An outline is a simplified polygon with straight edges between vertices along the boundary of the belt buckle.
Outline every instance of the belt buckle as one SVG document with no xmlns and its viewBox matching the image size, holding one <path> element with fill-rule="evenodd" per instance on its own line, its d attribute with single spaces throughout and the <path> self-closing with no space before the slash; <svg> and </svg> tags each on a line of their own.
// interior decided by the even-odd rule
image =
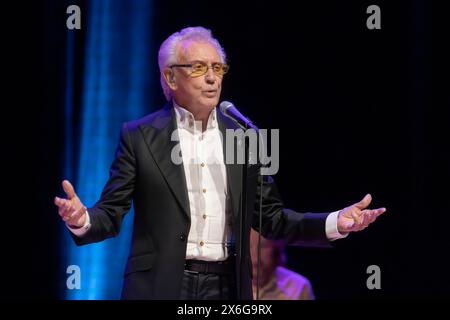
<svg viewBox="0 0 450 320">
<path fill-rule="evenodd" d="M 184 271 L 190 273 L 190 274 L 194 274 L 198 275 L 200 273 L 196 271 L 189 270 L 189 265 L 187 264 L 189 264 L 186 260 L 185 265 Z"/>
<path fill-rule="evenodd" d="M 198 272 L 185 269 L 184 271 L 190 274 L 198 275 L 200 273 Z"/>
</svg>

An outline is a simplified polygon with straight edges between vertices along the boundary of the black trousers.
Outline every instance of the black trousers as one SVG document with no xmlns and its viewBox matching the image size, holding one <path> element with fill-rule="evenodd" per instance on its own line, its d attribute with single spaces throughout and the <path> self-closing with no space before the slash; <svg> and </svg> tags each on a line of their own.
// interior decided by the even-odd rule
<svg viewBox="0 0 450 320">
<path fill-rule="evenodd" d="M 180 298 L 182 300 L 236 300 L 236 294 L 235 283 L 233 274 L 225 274 L 201 273 L 185 270 L 183 276 L 181 293 Z"/>
</svg>

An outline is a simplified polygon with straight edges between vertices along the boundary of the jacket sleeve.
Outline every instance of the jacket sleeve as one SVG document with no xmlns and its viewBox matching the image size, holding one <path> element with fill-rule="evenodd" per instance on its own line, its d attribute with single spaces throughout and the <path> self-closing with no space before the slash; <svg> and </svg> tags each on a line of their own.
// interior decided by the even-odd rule
<svg viewBox="0 0 450 320">
<path fill-rule="evenodd" d="M 88 209 L 91 222 L 91 227 L 85 235 L 79 237 L 71 233 L 74 240 L 77 245 L 82 245 L 100 241 L 115 236 L 119 233 L 123 218 L 130 208 L 135 184 L 136 167 L 136 163 L 129 132 L 126 123 L 122 127 L 119 143 L 116 150 L 115 157 L 110 168 L 110 177 L 103 189 L 100 199 L 94 206 Z"/>
<path fill-rule="evenodd" d="M 327 217 L 330 213 L 300 213 L 290 209 L 285 208 L 275 183 L 272 177 L 267 175 L 263 176 L 259 175 L 257 181 L 257 189 L 252 220 L 252 227 L 259 232 L 260 195 L 262 198 L 262 203 L 261 210 L 262 216 L 261 235 L 269 239 L 282 239 L 286 240 L 288 244 L 306 246 L 331 247 L 329 240 L 327 238 L 325 225 Z"/>
</svg>

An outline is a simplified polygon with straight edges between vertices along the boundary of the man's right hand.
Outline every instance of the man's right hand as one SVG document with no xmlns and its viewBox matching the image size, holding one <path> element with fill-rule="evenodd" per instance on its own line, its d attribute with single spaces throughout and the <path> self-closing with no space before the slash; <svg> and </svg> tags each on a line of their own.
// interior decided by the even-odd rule
<svg viewBox="0 0 450 320">
<path fill-rule="evenodd" d="M 58 205 L 58 212 L 61 217 L 66 223 L 69 227 L 74 228 L 80 228 L 85 224 L 86 220 L 86 214 L 87 210 L 80 200 L 76 194 L 72 185 L 67 179 L 62 182 L 62 186 L 68 198 L 66 199 L 55 197 L 54 202 L 57 207 Z"/>
</svg>

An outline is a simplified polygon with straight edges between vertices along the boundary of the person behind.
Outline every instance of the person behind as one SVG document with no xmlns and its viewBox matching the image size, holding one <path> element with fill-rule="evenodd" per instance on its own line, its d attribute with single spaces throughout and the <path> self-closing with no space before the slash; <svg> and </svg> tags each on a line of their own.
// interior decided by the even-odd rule
<svg viewBox="0 0 450 320">
<path fill-rule="evenodd" d="M 315 298 L 310 281 L 305 277 L 285 267 L 286 259 L 284 248 L 285 246 L 285 241 L 279 240 L 270 240 L 260 236 L 256 231 L 252 230 L 250 240 L 252 264 L 252 271 L 253 277 L 252 281 L 253 291 L 253 298 L 261 300 L 314 300 Z M 259 273 L 258 270 L 258 241 L 260 238 L 260 252 Z M 256 287 L 259 285 L 259 293 Z M 259 281 L 256 280 L 258 275 Z M 259 295 L 257 298 L 257 291 Z"/>
<path fill-rule="evenodd" d="M 110 168 L 110 176 L 104 187 L 100 198 L 91 208 L 86 208 L 69 181 L 64 180 L 62 184 L 67 198 L 55 197 L 54 202 L 62 219 L 66 224 L 76 244 L 81 245 L 102 241 L 119 233 L 125 215 L 133 204 L 135 211 L 131 246 L 125 270 L 122 292 L 122 299 L 252 299 L 250 247 L 250 231 L 252 227 L 271 239 L 290 239 L 291 244 L 319 246 L 330 246 L 329 242 L 344 237 L 349 233 L 363 230 L 386 209 L 367 209 L 372 197 L 368 195 L 359 202 L 344 209 L 329 213 L 301 213 L 285 208 L 272 177 L 249 172 L 247 179 L 247 197 L 254 200 L 247 203 L 245 224 L 241 225 L 239 200 L 242 194 L 240 175 L 243 165 L 224 163 L 224 146 L 221 139 L 228 129 L 234 130 L 240 128 L 218 109 L 223 79 L 228 70 L 225 52 L 209 30 L 202 27 L 189 27 L 171 35 L 161 45 L 158 56 L 162 87 L 168 102 L 163 108 L 140 119 L 123 124 L 115 157 Z M 257 205 L 262 194 L 262 227 L 259 231 L 256 209 Z M 256 165 L 251 170 L 258 170 Z"/>
</svg>

